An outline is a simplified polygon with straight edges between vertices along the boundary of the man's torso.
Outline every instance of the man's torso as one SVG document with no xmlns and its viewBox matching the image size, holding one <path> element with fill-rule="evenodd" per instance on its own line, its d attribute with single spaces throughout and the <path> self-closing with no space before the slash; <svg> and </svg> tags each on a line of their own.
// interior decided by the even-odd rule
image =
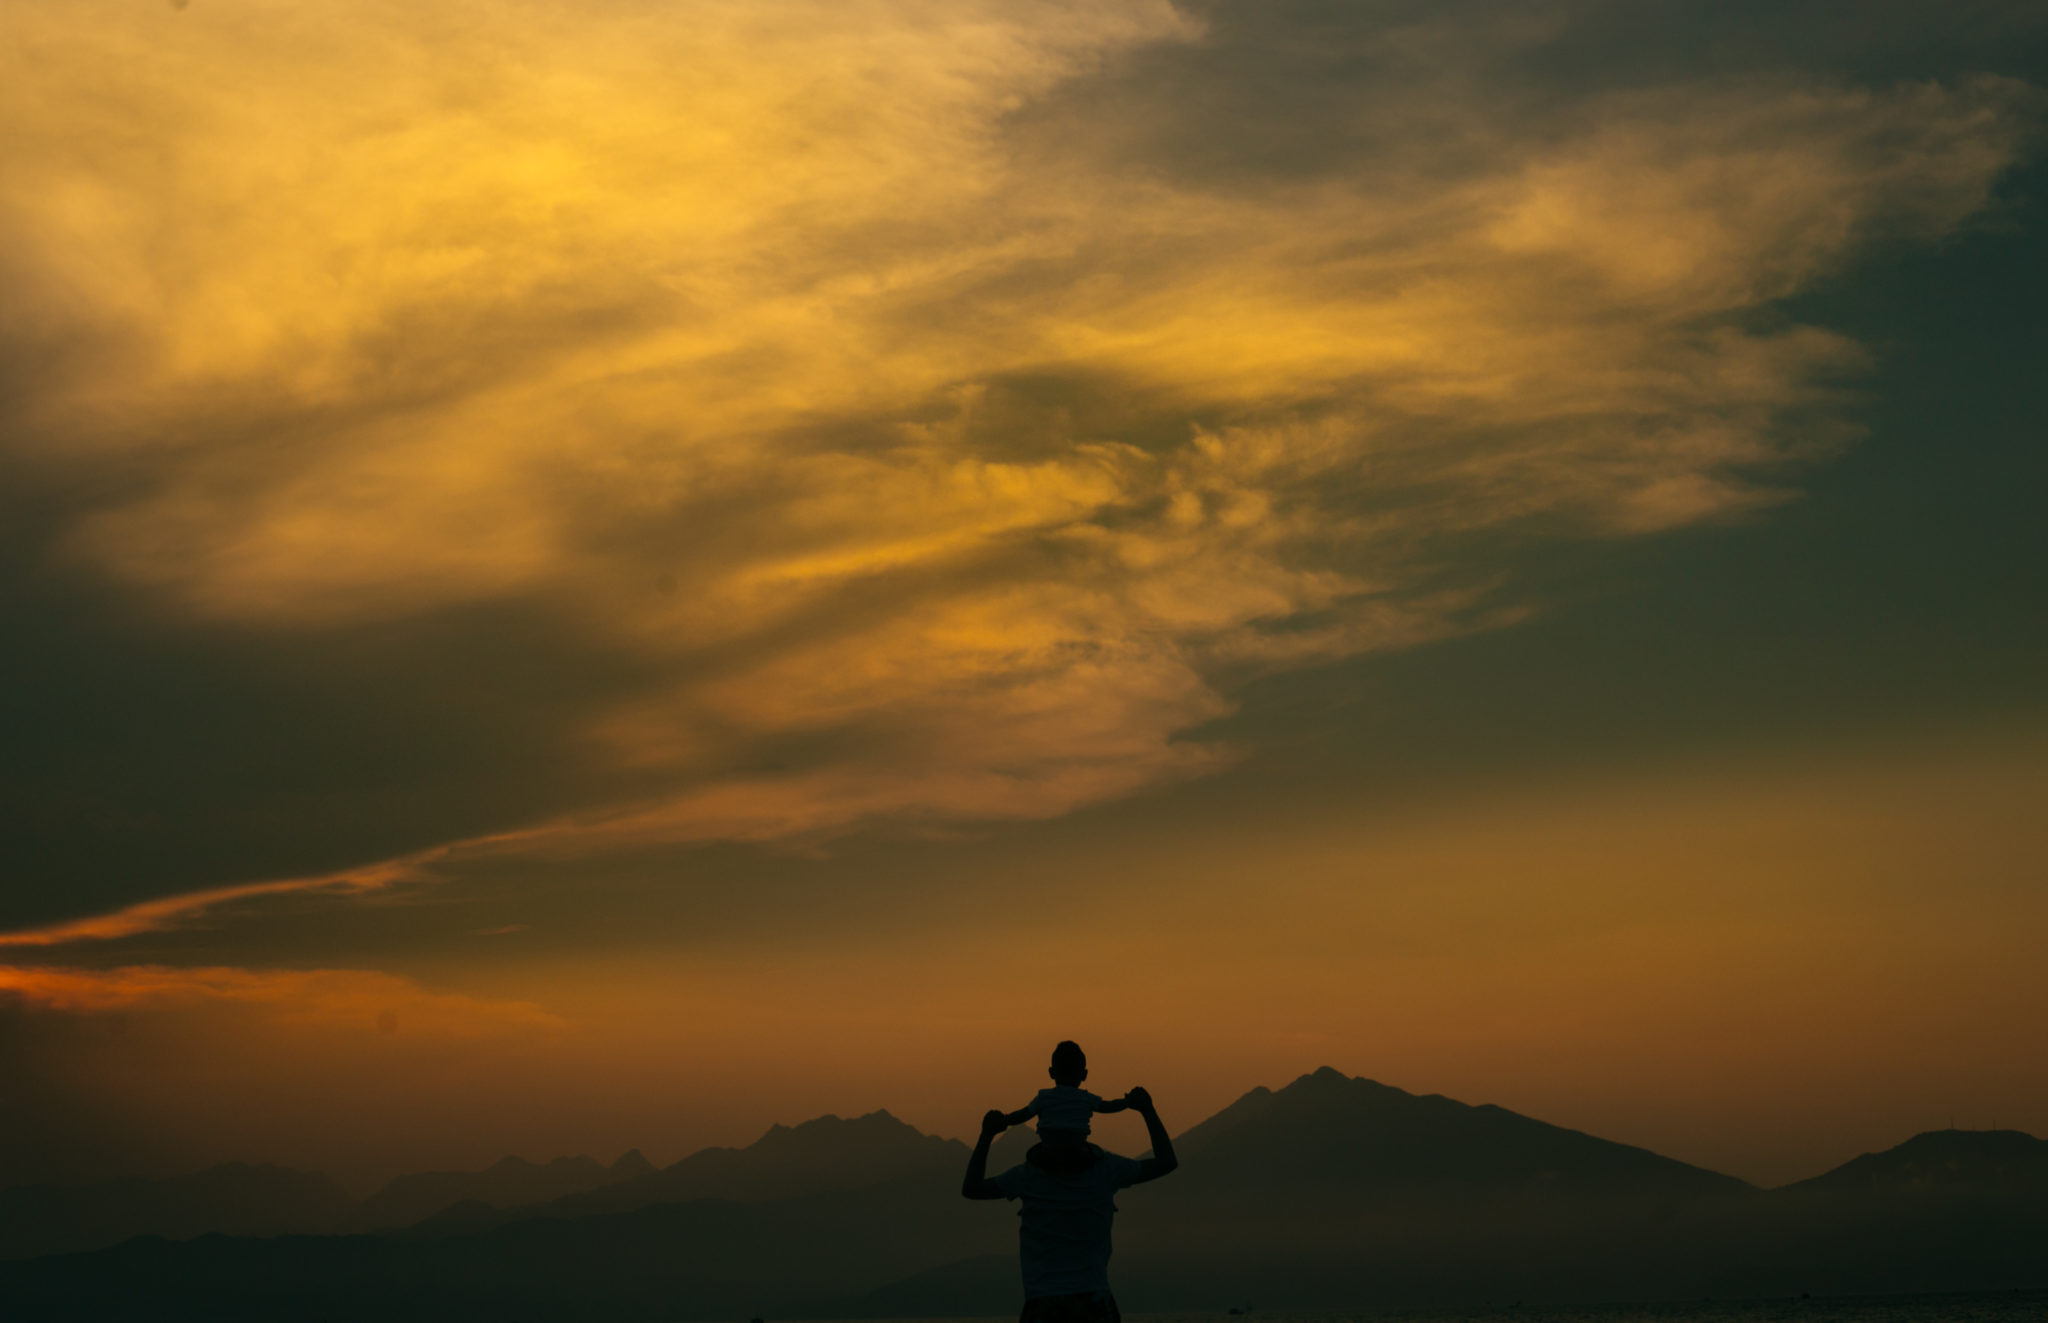
<svg viewBox="0 0 2048 1323">
<path fill-rule="evenodd" d="M 1111 1255 L 1115 1191 L 1135 1183 L 1141 1166 L 1134 1160 L 1097 1150 L 1094 1163 L 1078 1171 L 1052 1172 L 1027 1162 L 993 1178 L 1006 1197 L 1020 1200 L 1020 1258 L 1027 1298 L 1108 1291 L 1106 1266 Z"/>
</svg>

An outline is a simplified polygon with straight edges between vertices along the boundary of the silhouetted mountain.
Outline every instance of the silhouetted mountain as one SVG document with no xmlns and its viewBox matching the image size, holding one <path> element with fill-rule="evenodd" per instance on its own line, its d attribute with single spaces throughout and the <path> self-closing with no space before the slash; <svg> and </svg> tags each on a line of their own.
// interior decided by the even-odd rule
<svg viewBox="0 0 2048 1323">
<path fill-rule="evenodd" d="M 181 1177 L 156 1180 L 128 1179 L 73 1186 L 24 1186 L 0 1190 L 0 1258 L 19 1258 L 105 1246 L 141 1234 L 183 1239 L 211 1232 L 264 1235 L 330 1230 L 339 1226 L 351 1203 L 346 1194 L 327 1176 L 262 1164 L 227 1163 Z"/>
<path fill-rule="evenodd" d="M 1784 1288 L 1791 1276 L 1782 1265 L 1800 1264 L 1801 1291 L 1937 1291 L 1968 1288 L 2032 1286 L 2048 1280 L 2048 1142 L 2014 1131 L 1972 1132 L 1950 1130 L 1924 1133 L 1881 1153 L 1863 1155 L 1819 1177 L 1772 1191 L 1764 1207 L 1733 1236 L 1732 1260 L 1754 1264 L 1742 1281 L 1760 1292 Z"/>
<path fill-rule="evenodd" d="M 1256 1089 L 1175 1140 L 1182 1168 L 1169 1183 L 1132 1190 L 1121 1202 L 1134 1215 L 1118 1230 L 1120 1275 L 1162 1309 L 1214 1309 L 1232 1298 L 1307 1308 L 1355 1308 L 1360 1300 L 1406 1305 L 1492 1298 L 1641 1297 L 1692 1290 L 1698 1281 L 1699 1245 L 1761 1196 L 1749 1184 L 1649 1152 L 1552 1125 L 1492 1105 L 1474 1106 L 1436 1095 L 1421 1096 L 1324 1067 L 1276 1091 Z"/>
<path fill-rule="evenodd" d="M 929 1166 L 924 1172 L 860 1189 L 769 1203 L 700 1200 L 576 1218 L 533 1217 L 479 1233 L 445 1238 L 295 1237 L 267 1240 L 212 1236 L 179 1245 L 145 1237 L 102 1251 L 0 1266 L 0 1291 L 9 1323 L 48 1319 L 107 1321 L 328 1319 L 399 1320 L 603 1319 L 610 1323 L 649 1319 L 819 1316 L 838 1298 L 960 1258 L 1002 1253 L 1015 1238 L 1011 1221 L 958 1198 L 959 1171 Z"/>
<path fill-rule="evenodd" d="M 435 1235 L 467 1234 L 488 1230 L 505 1223 L 508 1219 L 504 1211 L 492 1205 L 476 1199 L 467 1199 L 443 1209 L 405 1229 L 406 1234 Z"/>
<path fill-rule="evenodd" d="M 550 1202 L 541 1211 L 557 1216 L 577 1216 L 700 1199 L 721 1199 L 741 1203 L 761 1203 L 876 1184 L 936 1167 L 958 1169 L 969 1152 L 960 1142 L 923 1134 L 883 1110 L 848 1120 L 830 1114 L 792 1127 L 775 1124 L 756 1142 L 742 1149 L 716 1147 L 698 1151 L 667 1167 L 622 1182 Z"/>
<path fill-rule="evenodd" d="M 614 1161 L 609 1170 L 616 1180 L 636 1179 L 652 1173 L 658 1169 L 635 1147 L 629 1150 Z"/>
<path fill-rule="evenodd" d="M 428 1172 L 399 1176 L 363 1202 L 348 1221 L 354 1229 L 372 1230 L 410 1226 L 459 1204 L 479 1204 L 501 1213 L 644 1177 L 654 1168 L 636 1148 L 608 1167 L 584 1156 L 558 1158 L 541 1165 L 511 1155 L 479 1172 Z"/>
<path fill-rule="evenodd" d="M 1818 1177 L 1783 1188 L 1790 1192 L 1844 1196 L 1895 1196 L 1967 1192 L 2011 1192 L 2048 1189 L 2048 1142 L 2016 1130 L 1966 1131 L 1952 1130 L 1925 1132 L 1882 1153 L 1865 1154 Z"/>
<path fill-rule="evenodd" d="M 2048 1183 L 2039 1176 L 2040 1141 L 2021 1135 L 1931 1134 L 1787 1190 L 1759 1191 L 1736 1180 L 1496 1108 L 1417 1095 L 1324 1069 L 1276 1091 L 1257 1089 L 1176 1140 L 1183 1168 L 1168 1180 L 1122 1193 L 1114 1275 L 1126 1310 L 1215 1310 L 1250 1299 L 1266 1309 L 1358 1311 L 1416 1304 L 2004 1288 L 2048 1282 Z M 509 1216 L 477 1200 L 443 1209 L 413 1236 L 139 1239 L 107 1249 L 0 1266 L 8 1323 L 45 1319 L 606 1320 L 995 1314 L 1016 1307 L 1014 1209 L 957 1197 L 966 1148 L 879 1114 L 775 1128 L 749 1148 L 705 1150 L 671 1167 Z M 1031 1135 L 1014 1131 L 999 1142 L 993 1170 L 1022 1159 Z M 629 1210 L 573 1214 L 579 1200 L 657 1199 Z"/>
<path fill-rule="evenodd" d="M 1613 1198 L 1699 1198 L 1752 1192 L 1747 1183 L 1652 1153 L 1532 1119 L 1493 1105 L 1473 1106 L 1438 1095 L 1420 1096 L 1325 1067 L 1275 1092 L 1260 1087 L 1176 1139 L 1176 1149 L 1189 1170 L 1179 1194 L 1239 1200 L 1265 1192 L 1318 1201 L 1326 1193 L 1346 1203 L 1480 1193 Z"/>
</svg>

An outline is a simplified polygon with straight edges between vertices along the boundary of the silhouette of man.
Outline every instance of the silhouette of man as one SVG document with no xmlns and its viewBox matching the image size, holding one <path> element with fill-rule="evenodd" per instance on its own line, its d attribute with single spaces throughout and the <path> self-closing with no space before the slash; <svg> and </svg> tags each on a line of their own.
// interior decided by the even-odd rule
<svg viewBox="0 0 2048 1323">
<path fill-rule="evenodd" d="M 1120 1323 L 1120 1314 L 1106 1279 L 1117 1190 L 1166 1175 L 1178 1166 L 1171 1142 L 1146 1089 L 1136 1087 L 1127 1096 L 1131 1107 L 1145 1119 L 1153 1155 L 1140 1161 L 1109 1153 L 1088 1142 L 1085 1134 L 1068 1131 L 1046 1131 L 1021 1164 L 991 1178 L 985 1173 L 991 1143 L 1009 1124 L 1002 1110 L 986 1112 L 961 1188 L 966 1199 L 1020 1199 L 1020 1260 L 1026 1299 L 1019 1323 Z"/>
</svg>

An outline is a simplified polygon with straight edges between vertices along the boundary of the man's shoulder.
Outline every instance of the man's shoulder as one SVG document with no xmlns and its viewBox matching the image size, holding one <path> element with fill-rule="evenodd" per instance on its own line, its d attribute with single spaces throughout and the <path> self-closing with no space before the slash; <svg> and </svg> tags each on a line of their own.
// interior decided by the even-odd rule
<svg viewBox="0 0 2048 1323">
<path fill-rule="evenodd" d="M 1104 1151 L 1102 1157 L 1097 1166 L 1106 1178 L 1113 1178 L 1117 1184 L 1130 1184 L 1144 1168 L 1141 1160 Z"/>
<path fill-rule="evenodd" d="M 1124 1185 L 1140 1171 L 1142 1165 L 1138 1160 L 1122 1156 L 1091 1144 L 1088 1147 L 1092 1157 L 1085 1165 L 1074 1168 L 1068 1173 L 1072 1178 L 1094 1184 Z"/>
<path fill-rule="evenodd" d="M 1090 1160 L 1075 1166 L 1044 1166 L 1030 1160 L 1012 1167 L 990 1179 L 1009 1198 L 1038 1195 L 1054 1198 L 1070 1198 L 1079 1193 L 1104 1187 L 1112 1189 L 1134 1183 L 1142 1169 L 1141 1162 L 1090 1145 Z"/>
</svg>

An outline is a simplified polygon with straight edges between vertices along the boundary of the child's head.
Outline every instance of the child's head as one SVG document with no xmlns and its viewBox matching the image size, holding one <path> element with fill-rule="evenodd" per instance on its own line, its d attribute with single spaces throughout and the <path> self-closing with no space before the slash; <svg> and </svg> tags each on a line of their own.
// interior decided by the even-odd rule
<svg viewBox="0 0 2048 1323">
<path fill-rule="evenodd" d="M 1057 1085 L 1064 1087 L 1077 1087 L 1088 1075 L 1085 1054 L 1074 1041 L 1068 1040 L 1058 1043 L 1052 1053 L 1049 1075 Z"/>
</svg>

